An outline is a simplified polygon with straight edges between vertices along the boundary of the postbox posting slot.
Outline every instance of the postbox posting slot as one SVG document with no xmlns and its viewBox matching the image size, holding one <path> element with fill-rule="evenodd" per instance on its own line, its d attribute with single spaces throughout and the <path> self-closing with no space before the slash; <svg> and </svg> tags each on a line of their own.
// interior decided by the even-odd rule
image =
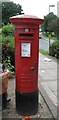
<svg viewBox="0 0 59 120">
<path fill-rule="evenodd" d="M 30 40 L 34 38 L 34 33 L 26 32 L 22 32 L 24 33 L 19 33 L 19 38 L 22 39 L 30 39 Z"/>
<path fill-rule="evenodd" d="M 19 33 L 19 36 L 22 37 L 33 37 L 33 34 L 31 34 L 25 33 L 27 34 L 23 33 Z"/>
</svg>

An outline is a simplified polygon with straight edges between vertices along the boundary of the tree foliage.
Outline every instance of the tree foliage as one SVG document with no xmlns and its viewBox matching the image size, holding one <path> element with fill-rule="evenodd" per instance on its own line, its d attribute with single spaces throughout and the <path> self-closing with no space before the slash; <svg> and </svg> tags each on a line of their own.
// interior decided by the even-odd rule
<svg viewBox="0 0 59 120">
<path fill-rule="evenodd" d="M 11 17 L 18 14 L 21 14 L 23 10 L 22 11 L 22 6 L 18 4 L 16 4 L 12 2 L 2 2 L 2 21 L 3 23 L 7 23 L 9 21 L 9 17 Z"/>
<path fill-rule="evenodd" d="M 48 25 L 48 31 L 49 29 L 52 33 L 52 31 L 56 33 L 58 36 L 59 32 L 59 18 L 55 18 L 57 19 L 53 19 Z"/>
<path fill-rule="evenodd" d="M 44 16 L 44 24 L 42 26 L 42 30 L 46 32 L 49 32 L 50 30 L 49 28 L 48 30 L 48 25 L 54 20 L 57 18 L 56 14 L 55 16 L 53 12 L 49 13 L 48 15 Z"/>
</svg>

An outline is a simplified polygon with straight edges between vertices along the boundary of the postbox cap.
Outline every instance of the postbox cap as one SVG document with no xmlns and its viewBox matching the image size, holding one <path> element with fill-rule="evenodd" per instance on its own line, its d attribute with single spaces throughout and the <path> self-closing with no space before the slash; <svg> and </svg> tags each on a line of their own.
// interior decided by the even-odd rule
<svg viewBox="0 0 59 120">
<path fill-rule="evenodd" d="M 20 23 L 19 24 L 23 23 L 27 23 L 30 24 L 28 23 L 33 24 L 37 24 L 38 25 L 44 22 L 44 20 L 39 18 L 35 16 L 29 15 L 17 15 L 15 16 L 9 18 L 11 19 L 9 19 L 11 23 L 16 24 Z"/>
</svg>

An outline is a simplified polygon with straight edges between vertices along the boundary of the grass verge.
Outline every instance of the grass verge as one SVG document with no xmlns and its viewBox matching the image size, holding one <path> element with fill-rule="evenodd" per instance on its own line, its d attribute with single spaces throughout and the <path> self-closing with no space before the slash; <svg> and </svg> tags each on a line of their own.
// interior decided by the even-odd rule
<svg viewBox="0 0 59 120">
<path fill-rule="evenodd" d="M 39 49 L 39 52 L 45 55 L 48 55 L 49 53 L 49 52 L 42 49 Z"/>
</svg>

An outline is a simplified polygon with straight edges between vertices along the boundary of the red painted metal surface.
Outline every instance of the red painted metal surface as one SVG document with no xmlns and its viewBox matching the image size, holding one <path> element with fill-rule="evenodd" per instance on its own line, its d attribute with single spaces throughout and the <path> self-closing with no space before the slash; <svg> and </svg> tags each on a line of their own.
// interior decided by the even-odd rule
<svg viewBox="0 0 59 120">
<path fill-rule="evenodd" d="M 24 120 L 30 120 L 30 117 L 28 116 L 23 116 Z"/>
<path fill-rule="evenodd" d="M 17 15 L 19 16 L 15 16 L 10 18 L 10 23 L 11 21 L 14 25 L 15 23 L 15 66 L 16 82 L 16 89 L 18 92 L 22 92 L 27 93 L 33 92 L 37 90 L 38 90 L 38 61 L 39 45 L 39 26 L 43 21 L 42 19 L 38 19 L 37 17 L 30 16 L 26 15 L 28 16 L 22 15 Z"/>
</svg>

